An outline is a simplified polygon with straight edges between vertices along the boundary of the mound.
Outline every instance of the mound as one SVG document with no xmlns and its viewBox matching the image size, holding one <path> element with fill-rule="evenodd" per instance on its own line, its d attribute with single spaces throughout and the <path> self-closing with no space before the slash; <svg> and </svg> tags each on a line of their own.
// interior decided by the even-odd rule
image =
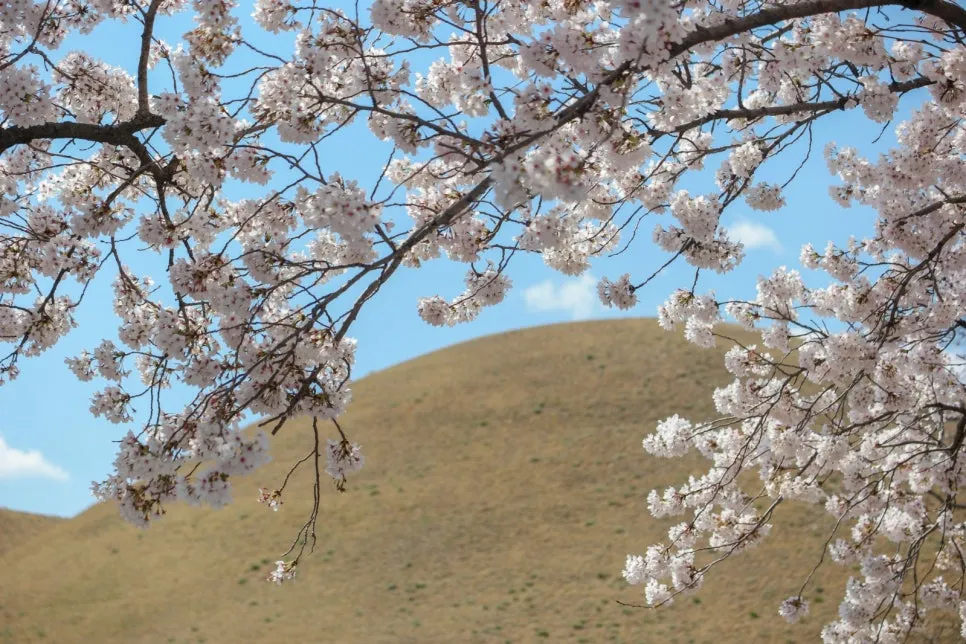
<svg viewBox="0 0 966 644">
<path fill-rule="evenodd" d="M 645 509 L 649 489 L 679 483 L 704 466 L 700 458 L 668 461 L 646 456 L 639 440 L 658 420 L 676 412 L 698 420 L 712 416 L 712 388 L 727 382 L 719 350 L 705 352 L 658 328 L 653 320 L 638 319 L 559 325 L 523 330 L 463 343 L 371 375 L 354 384 L 354 401 L 342 426 L 366 452 L 367 468 L 351 479 L 345 495 L 323 487 L 316 553 L 305 560 L 295 581 L 280 588 L 262 581 L 308 516 L 312 497 L 310 473 L 305 468 L 292 477 L 281 512 L 273 513 L 255 502 L 258 486 L 278 487 L 289 466 L 311 450 L 309 424 L 289 424 L 272 444 L 274 462 L 250 480 L 236 481 L 235 503 L 220 512 L 175 506 L 163 520 L 144 532 L 122 523 L 114 506 L 97 506 L 0 555 L 0 642 L 361 642 L 602 642 L 695 643 L 816 641 L 821 625 L 834 616 L 845 573 L 834 566 L 821 568 L 808 589 L 813 612 L 794 627 L 777 617 L 778 602 L 795 592 L 816 562 L 829 522 L 820 508 L 789 504 L 778 507 L 776 528 L 763 547 L 726 562 L 700 592 L 659 611 L 626 607 L 617 602 L 643 603 L 639 588 L 628 587 L 619 575 L 626 556 L 662 539 L 670 522 L 653 520 Z"/>
<path fill-rule="evenodd" d="M 62 521 L 60 517 L 42 515 L 0 508 L 0 555 L 13 546 L 29 542 L 52 526 Z"/>
</svg>

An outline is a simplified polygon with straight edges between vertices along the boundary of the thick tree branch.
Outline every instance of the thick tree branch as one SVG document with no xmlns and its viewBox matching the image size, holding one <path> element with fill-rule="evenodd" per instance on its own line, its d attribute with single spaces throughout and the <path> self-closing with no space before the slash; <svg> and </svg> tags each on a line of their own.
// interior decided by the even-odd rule
<svg viewBox="0 0 966 644">
<path fill-rule="evenodd" d="M 949 2 L 945 0 L 905 0 L 897 3 L 907 8 L 918 11 L 934 16 L 943 20 L 952 26 L 955 26 L 966 33 L 966 9 L 953 2 Z"/>
<path fill-rule="evenodd" d="M 944 0 L 812 0 L 785 6 L 769 8 L 741 18 L 726 20 L 712 27 L 700 27 L 688 34 L 681 42 L 671 46 L 668 51 L 668 60 L 676 57 L 694 48 L 707 43 L 723 41 L 740 34 L 781 22 L 810 16 L 894 5 L 903 7 L 938 17 L 966 32 L 966 9 Z M 624 63 L 605 76 L 593 90 L 559 112 L 555 117 L 558 123 L 564 123 L 581 116 L 593 107 L 599 95 L 599 87 L 612 85 L 627 74 L 644 72 L 648 67 L 636 67 L 630 60 Z"/>
<path fill-rule="evenodd" d="M 150 114 L 137 116 L 131 120 L 115 125 L 105 125 L 67 121 L 63 122 L 49 122 L 32 126 L 17 126 L 0 129 L 0 155 L 13 146 L 26 144 L 41 139 L 76 139 L 122 146 L 127 146 L 134 134 L 141 130 L 164 126 L 165 121 L 162 117 Z"/>
<path fill-rule="evenodd" d="M 151 4 L 145 14 L 141 42 L 140 54 L 137 75 L 138 97 L 138 115 L 146 115 L 150 114 L 148 99 L 148 84 L 147 80 L 148 68 L 148 62 L 153 34 L 154 24 L 157 12 L 162 0 L 152 0 Z"/>
</svg>

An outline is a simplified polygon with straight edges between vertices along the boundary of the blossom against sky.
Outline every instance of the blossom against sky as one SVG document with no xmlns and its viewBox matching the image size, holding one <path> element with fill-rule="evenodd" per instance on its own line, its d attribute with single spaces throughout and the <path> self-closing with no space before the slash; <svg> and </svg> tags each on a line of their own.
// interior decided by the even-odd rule
<svg viewBox="0 0 966 644">
<path fill-rule="evenodd" d="M 111 469 L 117 442 L 132 427 L 113 425 L 89 414 L 90 398 L 98 384 L 78 382 L 63 363 L 66 358 L 94 348 L 116 325 L 109 281 L 102 278 L 92 285 L 76 316 L 79 326 L 48 353 L 23 361 L 19 380 L 0 389 L 0 507 L 70 516 L 91 505 L 90 481 L 102 480 Z M 694 271 L 684 264 L 674 265 L 638 294 L 641 303 L 627 314 L 603 309 L 587 276 L 567 277 L 546 267 L 537 257 L 527 256 L 519 258 L 509 276 L 514 284 L 505 303 L 485 310 L 476 321 L 455 327 L 431 328 L 416 313 L 417 298 L 439 294 L 449 300 L 462 290 L 463 268 L 445 259 L 434 260 L 418 270 L 401 269 L 361 313 L 350 334 L 359 341 L 355 377 L 466 339 L 526 326 L 625 315 L 651 315 L 675 287 L 690 283 Z M 828 118 L 824 129 L 812 144 L 812 157 L 786 192 L 787 207 L 772 213 L 757 212 L 740 203 L 726 213 L 724 225 L 745 244 L 747 255 L 741 267 L 725 275 L 702 275 L 703 289 L 714 288 L 720 296 L 753 297 L 755 279 L 780 265 L 798 267 L 800 246 L 808 241 L 821 249 L 829 239 L 843 242 L 851 233 L 860 236 L 870 228 L 871 212 L 861 208 L 842 210 L 828 195 L 827 186 L 833 182 L 820 151 L 830 138 L 867 150 L 879 129 L 860 115 L 846 112 Z M 386 145 L 375 139 L 363 123 L 348 127 L 325 149 L 334 155 L 320 160 L 325 172 L 337 172 L 369 188 L 379 176 L 388 153 Z M 104 24 L 87 36 L 72 36 L 61 51 L 64 55 L 75 47 L 130 71 L 140 36 L 139 24 Z M 625 272 L 647 276 L 666 261 L 667 255 L 648 240 L 656 219 L 645 223 L 631 251 L 593 262 L 589 275 L 615 278 Z M 158 20 L 158 36 L 174 46 L 190 21 L 189 13 Z M 771 164 L 760 173 L 764 179 L 784 180 L 795 168 Z M 713 190 L 711 175 L 697 176 L 688 187 L 698 192 Z M 284 51 L 290 36 L 266 36 L 266 47 Z M 239 10 L 243 30 L 250 26 L 250 18 Z M 156 258 L 145 257 L 143 271 L 156 264 Z M 30 465 L 9 465 L 3 471 L 3 462 L 25 462 Z M 795 155 L 783 155 L 784 163 L 794 163 Z M 891 130 L 878 145 L 890 143 Z"/>
</svg>

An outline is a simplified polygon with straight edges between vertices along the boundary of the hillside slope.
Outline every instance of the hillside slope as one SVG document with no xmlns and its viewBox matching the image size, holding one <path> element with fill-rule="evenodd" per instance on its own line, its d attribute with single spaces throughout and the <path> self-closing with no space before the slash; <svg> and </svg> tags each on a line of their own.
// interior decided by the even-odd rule
<svg viewBox="0 0 966 644">
<path fill-rule="evenodd" d="M 0 556 L 0 643 L 7 642 L 334 642 L 338 643 L 453 642 L 626 642 L 641 643 L 814 642 L 823 623 L 834 616 L 846 575 L 835 566 L 821 569 L 807 593 L 813 612 L 796 626 L 777 617 L 778 602 L 795 592 L 816 561 L 828 521 L 822 509 L 791 504 L 778 508 L 776 529 L 761 548 L 725 563 L 697 596 L 681 598 L 667 610 L 632 609 L 616 602 L 643 603 L 639 588 L 629 588 L 619 576 L 625 557 L 663 538 L 669 522 L 650 518 L 645 497 L 652 487 L 681 483 L 704 464 L 699 458 L 668 461 L 646 456 L 639 441 L 659 419 L 676 412 L 698 419 L 712 416 L 711 390 L 728 381 L 719 351 L 702 351 L 659 329 L 652 319 L 558 325 L 518 331 L 458 345 L 368 376 L 354 385 L 355 399 L 342 427 L 364 447 L 367 463 L 341 496 L 330 485 L 323 489 L 318 546 L 293 583 L 278 587 L 263 582 L 273 560 L 284 551 L 306 518 L 313 497 L 307 471 L 296 475 L 277 515 L 254 502 L 258 486 L 277 487 L 289 466 L 310 451 L 308 423 L 289 424 L 273 443 L 274 462 L 250 480 L 236 481 L 235 503 L 220 512 L 175 506 L 161 522 L 143 532 L 122 523 L 114 506 L 97 506 Z"/>
<path fill-rule="evenodd" d="M 50 516 L 16 511 L 0 507 L 0 554 L 17 545 L 26 543 L 32 540 L 49 528 L 64 520 L 59 517 Z"/>
</svg>

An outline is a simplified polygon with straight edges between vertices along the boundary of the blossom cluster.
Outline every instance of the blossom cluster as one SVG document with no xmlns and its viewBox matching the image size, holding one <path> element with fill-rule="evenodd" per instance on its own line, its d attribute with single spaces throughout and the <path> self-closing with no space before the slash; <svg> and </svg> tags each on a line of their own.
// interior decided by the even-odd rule
<svg viewBox="0 0 966 644">
<path fill-rule="evenodd" d="M 780 526 L 772 510 L 789 498 L 823 505 L 841 528 L 828 545 L 832 562 L 859 567 L 846 588 L 837 619 L 822 630 L 825 642 L 902 641 L 935 610 L 965 614 L 966 525 L 958 519 L 958 487 L 966 482 L 963 331 L 966 327 L 966 165 L 965 11 L 953 2 L 903 3 L 904 11 L 864 11 L 871 5 L 847 0 L 509 2 L 374 0 L 365 15 L 284 0 L 256 0 L 250 29 L 239 13 L 253 8 L 235 0 L 102 0 L 80 4 L 22 0 L 0 4 L 0 344 L 0 385 L 16 379 L 21 361 L 53 347 L 73 328 L 90 283 L 112 280 L 117 332 L 66 362 L 78 379 L 105 381 L 91 402 L 90 412 L 124 427 L 113 474 L 93 487 L 98 498 L 115 500 L 131 522 L 145 526 L 176 500 L 220 506 L 230 502 L 232 481 L 269 461 L 270 439 L 295 418 L 312 419 L 318 458 L 341 490 L 365 460 L 337 423 L 349 404 L 356 343 L 349 334 L 361 311 L 397 273 L 441 259 L 460 265 L 465 289 L 456 297 L 427 296 L 412 305 L 434 327 L 466 323 L 509 297 L 514 258 L 530 253 L 563 275 L 586 275 L 594 262 L 648 236 L 667 257 L 642 276 L 602 277 L 596 290 L 604 305 L 630 310 L 652 278 L 674 262 L 688 263 L 696 275 L 658 307 L 658 323 L 706 349 L 728 343 L 720 325 L 730 320 L 756 333 L 761 341 L 724 349 L 724 363 L 734 380 L 712 394 L 719 419 L 698 423 L 674 414 L 642 440 L 647 454 L 670 459 L 695 451 L 711 462 L 707 471 L 646 497 L 652 515 L 681 517 L 663 541 L 626 560 L 625 575 L 656 606 L 699 588 L 713 567 L 696 555 L 707 550 L 720 559 L 750 550 Z M 702 274 L 730 272 L 743 261 L 745 249 L 721 224 L 727 213 L 746 207 L 766 217 L 786 208 L 796 150 L 810 152 L 813 129 L 834 126 L 842 111 L 895 133 L 874 159 L 843 128 L 825 151 L 835 202 L 876 213 L 868 238 L 801 249 L 801 265 L 828 278 L 817 282 L 788 266 L 760 278 L 754 299 L 722 300 L 700 288 Z M 107 20 L 124 24 L 133 56 L 119 67 L 66 48 Z M 339 173 L 346 131 L 371 137 L 388 155 L 372 165 L 372 184 Z M 158 40 L 155 25 L 190 10 L 192 28 L 173 44 Z M 808 614 L 802 589 L 775 607 L 790 622 Z M 163 391 L 178 384 L 196 395 L 174 410 Z M 318 420 L 333 422 L 340 436 L 319 445 Z M 293 577 L 298 555 L 269 576 L 276 584 Z M 277 511 L 285 485 L 258 498 Z M 267 432 L 241 431 L 243 420 L 257 416 Z M 754 492 L 741 487 L 747 471 L 761 479 Z M 131 270 L 154 264 L 150 277 Z"/>
</svg>

